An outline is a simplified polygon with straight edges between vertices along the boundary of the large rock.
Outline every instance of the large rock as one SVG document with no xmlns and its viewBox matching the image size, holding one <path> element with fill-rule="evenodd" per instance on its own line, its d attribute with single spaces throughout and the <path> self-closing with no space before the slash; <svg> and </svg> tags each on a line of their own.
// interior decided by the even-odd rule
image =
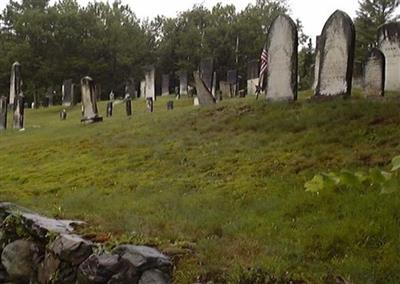
<svg viewBox="0 0 400 284">
<path fill-rule="evenodd" d="M 31 241 L 23 240 L 18 240 L 6 246 L 3 251 L 1 257 L 1 261 L 9 276 L 9 279 L 14 283 L 29 283 L 30 279 L 35 279 L 36 269 L 39 264 L 40 255 L 40 251 L 37 245 Z"/>
<path fill-rule="evenodd" d="M 76 235 L 63 234 L 58 237 L 49 246 L 49 250 L 57 256 L 61 260 L 69 263 L 75 266 L 79 265 L 91 255 L 93 251 L 92 249 L 93 245 L 91 242 L 87 241 Z"/>
<path fill-rule="evenodd" d="M 128 260 L 139 272 L 143 272 L 147 270 L 158 269 L 166 273 L 169 273 L 171 268 L 171 262 L 168 257 L 161 253 L 156 249 L 144 246 L 125 245 L 121 245 L 114 249 L 112 253 L 119 256 L 123 259 Z"/>
<path fill-rule="evenodd" d="M 167 284 L 171 283 L 170 280 L 169 276 L 161 271 L 156 269 L 152 269 L 154 270 L 149 270 L 144 272 L 141 277 L 139 281 L 139 284 Z"/>
</svg>

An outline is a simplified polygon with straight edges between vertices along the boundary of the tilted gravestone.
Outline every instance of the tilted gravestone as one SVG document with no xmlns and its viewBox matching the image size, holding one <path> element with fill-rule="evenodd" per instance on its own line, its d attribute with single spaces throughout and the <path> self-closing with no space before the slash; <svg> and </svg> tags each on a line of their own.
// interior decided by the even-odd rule
<svg viewBox="0 0 400 284">
<path fill-rule="evenodd" d="M 385 57 L 385 90 L 389 91 L 400 92 L 400 23 L 390 23 L 382 26 L 378 29 L 378 44 L 379 48 L 383 53 Z"/>
<path fill-rule="evenodd" d="M 83 117 L 81 121 L 85 123 L 90 123 L 99 122 L 103 121 L 103 118 L 99 116 L 98 112 L 97 103 L 97 96 L 96 87 L 95 83 L 91 77 L 85 77 L 81 79 L 81 85 L 82 105 L 82 109 Z"/>
<path fill-rule="evenodd" d="M 145 82 L 146 80 L 145 89 L 145 94 L 146 98 L 152 98 L 154 102 L 156 100 L 155 83 L 155 68 L 151 66 L 149 67 L 148 67 L 145 73 Z"/>
<path fill-rule="evenodd" d="M 199 72 L 194 72 L 194 78 L 196 86 L 197 94 L 198 101 L 200 106 L 203 106 L 215 104 L 215 99 L 211 92 L 206 85 L 206 84 L 201 78 Z"/>
<path fill-rule="evenodd" d="M 297 53 L 298 45 L 298 34 L 296 25 L 292 19 L 285 15 L 279 15 L 273 22 L 268 33 L 268 41 L 267 45 L 268 55 L 267 82 L 267 86 L 266 91 L 268 99 L 273 101 L 290 100 L 297 100 L 297 77 L 298 71 L 297 67 L 298 57 Z"/>
<path fill-rule="evenodd" d="M 131 78 L 126 82 L 125 87 L 125 95 L 129 95 L 130 98 L 137 98 L 137 93 L 135 84 L 135 80 L 132 78 Z"/>
<path fill-rule="evenodd" d="M 316 96 L 351 96 L 355 43 L 355 30 L 354 25 L 350 17 L 345 13 L 338 10 L 327 20 L 320 37 L 320 62 L 318 80 L 316 91 Z"/>
<path fill-rule="evenodd" d="M 200 63 L 200 74 L 199 72 L 200 77 L 204 83 L 209 92 L 211 93 L 213 88 L 213 83 L 214 67 L 214 63 L 212 58 L 205 58 L 207 59 L 203 59 Z"/>
<path fill-rule="evenodd" d="M 233 97 L 237 96 L 238 92 L 238 71 L 236 70 L 229 70 L 227 73 L 227 81 L 230 85 L 230 90 L 231 92 L 230 96 Z"/>
<path fill-rule="evenodd" d="M 315 92 L 317 87 L 318 81 L 319 72 L 320 62 L 320 36 L 317 36 L 316 39 L 315 57 L 314 72 L 314 79 L 312 89 L 314 90 L 314 94 Z"/>
<path fill-rule="evenodd" d="M 182 95 L 188 95 L 188 75 L 186 71 L 180 71 L 179 74 L 179 82 L 180 80 L 179 89 L 179 94 Z"/>
<path fill-rule="evenodd" d="M 10 105 L 14 105 L 16 103 L 17 97 L 21 94 L 22 90 L 22 82 L 21 71 L 21 67 L 20 63 L 16 62 L 12 65 L 11 69 L 10 86 L 9 103 Z"/>
<path fill-rule="evenodd" d="M 168 74 L 163 74 L 162 77 L 162 94 L 160 95 L 164 96 L 168 96 L 169 95 L 170 79 L 170 75 Z"/>
<path fill-rule="evenodd" d="M 377 48 L 373 48 L 369 53 L 366 62 L 364 72 L 364 95 L 367 97 L 380 97 L 384 96 L 385 80 L 385 57 L 383 53 Z"/>
<path fill-rule="evenodd" d="M 144 99 L 146 98 L 146 81 L 144 80 L 143 79 L 140 83 L 140 97 Z"/>
<path fill-rule="evenodd" d="M 257 60 L 253 60 L 247 63 L 247 93 L 250 95 L 255 95 L 257 90 L 257 88 L 259 81 L 259 61 Z"/>
<path fill-rule="evenodd" d="M 8 104 L 7 97 L 5 96 L 1 96 L 0 99 L 0 131 L 3 130 L 5 130 L 7 127 L 7 116 Z"/>
<path fill-rule="evenodd" d="M 63 81 L 62 92 L 62 105 L 65 107 L 69 107 L 74 105 L 74 84 L 73 84 L 71 79 L 70 79 Z"/>
<path fill-rule="evenodd" d="M 23 129 L 24 127 L 24 118 L 25 110 L 24 112 L 25 106 L 25 98 L 21 91 L 21 93 L 18 96 L 14 98 L 13 111 L 13 128 L 16 129 Z"/>
</svg>

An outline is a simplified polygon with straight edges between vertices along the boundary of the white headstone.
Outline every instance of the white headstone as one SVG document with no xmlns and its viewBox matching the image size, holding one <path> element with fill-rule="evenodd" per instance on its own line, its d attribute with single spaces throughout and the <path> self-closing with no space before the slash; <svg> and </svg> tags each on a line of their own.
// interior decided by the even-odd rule
<svg viewBox="0 0 400 284">
<path fill-rule="evenodd" d="M 368 55 L 367 61 L 365 65 L 364 76 L 364 95 L 367 97 L 380 97 L 384 96 L 385 78 L 385 58 L 383 53 L 377 48 L 373 48 Z"/>
</svg>

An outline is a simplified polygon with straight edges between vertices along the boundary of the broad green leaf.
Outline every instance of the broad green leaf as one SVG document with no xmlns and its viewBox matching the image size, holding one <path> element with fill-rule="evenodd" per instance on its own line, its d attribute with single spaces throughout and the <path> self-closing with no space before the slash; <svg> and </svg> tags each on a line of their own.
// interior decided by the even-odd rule
<svg viewBox="0 0 400 284">
<path fill-rule="evenodd" d="M 392 163 L 392 171 L 396 171 L 400 169 L 400 156 L 395 156 L 397 157 L 393 158 Z"/>
<path fill-rule="evenodd" d="M 358 177 L 353 173 L 349 171 L 342 171 L 340 174 L 340 185 L 342 185 L 351 188 L 359 188 L 361 185 L 361 183 Z"/>
<path fill-rule="evenodd" d="M 316 175 L 313 179 L 305 184 L 305 186 L 306 192 L 317 193 L 318 193 L 324 189 L 324 179 L 322 175 Z"/>
<path fill-rule="evenodd" d="M 396 179 L 390 179 L 382 184 L 381 189 L 381 194 L 389 194 L 394 193 L 399 191 L 400 185 L 399 181 Z"/>
</svg>

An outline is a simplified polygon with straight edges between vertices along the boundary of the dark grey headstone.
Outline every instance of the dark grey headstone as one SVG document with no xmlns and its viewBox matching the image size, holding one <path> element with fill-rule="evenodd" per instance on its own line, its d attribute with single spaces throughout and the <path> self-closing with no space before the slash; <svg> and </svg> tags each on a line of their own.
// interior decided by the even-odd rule
<svg viewBox="0 0 400 284">
<path fill-rule="evenodd" d="M 200 77 L 200 76 L 199 72 L 194 72 L 194 76 L 199 104 L 200 106 L 204 106 L 214 104 L 216 102 L 214 97 L 211 93 L 211 90 L 208 89 L 205 83 Z"/>
<path fill-rule="evenodd" d="M 179 95 L 187 95 L 188 93 L 188 75 L 186 71 L 180 71 L 179 74 L 179 82 L 180 80 L 179 89 Z"/>
<path fill-rule="evenodd" d="M 68 107 L 74 105 L 74 86 L 71 79 L 70 79 L 63 81 L 62 92 L 62 102 L 63 106 Z"/>
<path fill-rule="evenodd" d="M 22 82 L 21 71 L 21 67 L 20 63 L 16 62 L 12 65 L 11 71 L 10 86 L 9 103 L 10 105 L 14 105 L 15 101 L 16 101 L 18 96 L 22 93 Z"/>
<path fill-rule="evenodd" d="M 374 48 L 369 52 L 365 66 L 364 73 L 364 95 L 367 97 L 380 97 L 384 96 L 385 80 L 385 56 L 378 48 Z"/>
<path fill-rule="evenodd" d="M 355 27 L 350 17 L 345 13 L 339 10 L 330 16 L 325 25 L 321 34 L 320 41 L 320 63 L 318 81 L 316 92 L 317 96 L 351 96 L 355 43 Z"/>
<path fill-rule="evenodd" d="M 163 74 L 162 77 L 162 96 L 167 96 L 169 95 L 170 81 L 170 75 L 168 74 Z"/>
<path fill-rule="evenodd" d="M 213 83 L 214 67 L 214 63 L 212 58 L 205 58 L 207 59 L 203 59 L 200 63 L 200 77 L 204 83 L 206 87 L 209 91 L 211 94 L 213 87 Z"/>
<path fill-rule="evenodd" d="M 126 115 L 129 116 L 127 117 L 132 116 L 132 102 L 131 98 L 126 98 L 125 104 L 126 106 Z"/>
<path fill-rule="evenodd" d="M 383 53 L 385 57 L 385 89 L 388 91 L 400 92 L 400 27 L 400 23 L 396 22 L 393 23 L 385 24 L 378 29 L 378 44 L 379 48 Z"/>
<path fill-rule="evenodd" d="M 268 53 L 267 86 L 266 93 L 269 100 L 277 101 L 286 100 L 297 100 L 297 79 L 298 71 L 297 67 L 298 61 L 298 34 L 295 22 L 289 17 L 285 15 L 279 15 L 273 22 L 269 30 L 267 47 Z"/>
<path fill-rule="evenodd" d="M 7 97 L 5 96 L 1 96 L 0 99 L 0 131 L 3 130 L 5 130 L 7 127 L 7 116 L 8 104 Z"/>
<path fill-rule="evenodd" d="M 259 60 L 253 60 L 249 62 L 248 61 L 247 70 L 247 93 L 250 95 L 256 95 L 257 88 L 259 81 Z"/>
<path fill-rule="evenodd" d="M 81 121 L 87 123 L 99 122 L 103 120 L 98 114 L 97 101 L 96 85 L 92 78 L 88 77 L 85 77 L 81 79 L 81 84 L 82 106 L 82 111 L 83 117 Z"/>
</svg>

